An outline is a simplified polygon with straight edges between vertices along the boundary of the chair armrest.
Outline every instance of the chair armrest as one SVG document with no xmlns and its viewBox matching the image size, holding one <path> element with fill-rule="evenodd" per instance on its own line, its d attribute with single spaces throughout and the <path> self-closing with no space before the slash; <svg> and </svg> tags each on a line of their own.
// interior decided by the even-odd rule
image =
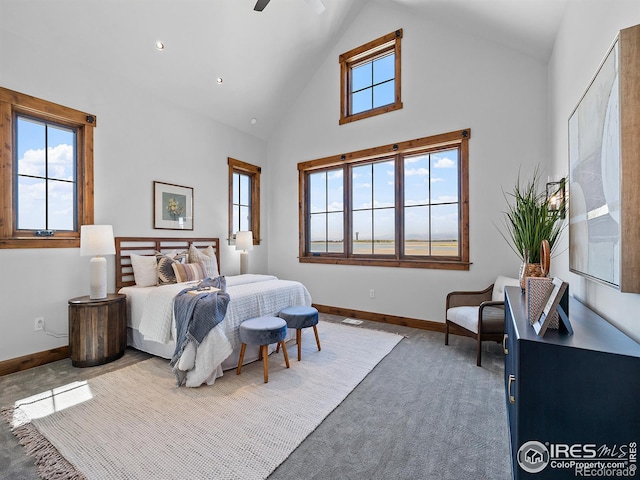
<svg viewBox="0 0 640 480">
<path fill-rule="evenodd" d="M 483 321 L 484 309 L 487 307 L 504 307 L 505 301 L 485 301 L 480 304 L 478 312 L 478 333 L 483 331 L 482 327 Z"/>
<path fill-rule="evenodd" d="M 480 307 L 480 311 L 482 311 L 485 307 L 494 306 L 504 306 L 505 302 L 503 301 L 484 301 L 479 305 Z"/>
<path fill-rule="evenodd" d="M 484 302 L 491 301 L 492 297 L 493 284 L 486 289 L 479 291 L 456 291 L 448 293 L 446 300 L 446 311 L 450 308 L 461 306 L 478 306 Z"/>
</svg>

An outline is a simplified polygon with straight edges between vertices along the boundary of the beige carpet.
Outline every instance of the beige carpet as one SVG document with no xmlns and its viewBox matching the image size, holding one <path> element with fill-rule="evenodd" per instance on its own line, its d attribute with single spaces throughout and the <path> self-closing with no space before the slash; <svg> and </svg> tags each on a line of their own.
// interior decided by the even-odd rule
<svg viewBox="0 0 640 480">
<path fill-rule="evenodd" d="M 303 330 L 303 361 L 297 362 L 295 344 L 289 344 L 291 368 L 286 370 L 282 354 L 272 354 L 269 358 L 269 383 L 263 384 L 262 364 L 258 362 L 244 367 L 240 376 L 230 370 L 213 385 L 193 389 L 175 388 L 175 380 L 166 360 L 154 358 L 90 380 L 65 386 L 16 403 L 16 408 L 4 412 L 15 428 L 15 432 L 30 453 L 36 456 L 43 478 L 65 478 L 66 473 L 77 474 L 73 478 L 104 479 L 264 479 L 284 460 L 402 339 L 399 335 L 343 325 L 321 322 L 318 327 L 323 351 L 317 352 L 312 329 Z"/>
</svg>

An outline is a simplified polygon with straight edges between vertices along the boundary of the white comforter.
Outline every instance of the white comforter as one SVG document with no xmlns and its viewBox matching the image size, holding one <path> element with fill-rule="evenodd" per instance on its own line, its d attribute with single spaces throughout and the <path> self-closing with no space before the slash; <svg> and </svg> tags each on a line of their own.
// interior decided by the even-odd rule
<svg viewBox="0 0 640 480">
<path fill-rule="evenodd" d="M 250 318 L 275 315 L 283 308 L 293 305 L 311 305 L 311 297 L 307 289 L 299 282 L 283 280 L 267 275 L 241 275 L 227 277 L 227 292 L 231 297 L 224 320 L 211 331 L 197 348 L 192 343 L 183 354 L 177 368 L 187 371 L 186 386 L 197 387 L 204 383 L 213 384 L 216 378 L 222 375 L 221 363 L 241 344 L 239 337 L 239 326 L 242 321 Z M 173 303 L 176 293 L 193 284 L 186 283 L 144 288 L 144 291 L 138 287 L 126 287 L 119 291 L 129 296 L 131 311 L 130 326 L 137 329 L 144 335 L 145 339 L 165 344 L 175 340 L 174 335 Z"/>
</svg>

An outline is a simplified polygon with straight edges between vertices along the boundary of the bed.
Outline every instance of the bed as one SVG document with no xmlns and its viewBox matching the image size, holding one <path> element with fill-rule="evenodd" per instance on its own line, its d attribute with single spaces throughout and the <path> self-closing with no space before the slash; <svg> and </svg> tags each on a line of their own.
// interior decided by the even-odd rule
<svg viewBox="0 0 640 480">
<path fill-rule="evenodd" d="M 199 280 L 183 283 L 171 283 L 163 285 L 141 286 L 135 283 L 132 258 L 138 262 L 139 255 L 150 261 L 149 257 L 161 254 L 171 256 L 188 251 L 190 247 L 213 254 L 216 268 L 220 265 L 219 238 L 186 238 L 116 237 L 116 291 L 127 295 L 127 337 L 129 346 L 169 360 L 175 352 L 175 321 L 173 317 L 173 297 L 183 289 L 197 284 Z M 250 318 L 275 315 L 283 308 L 294 305 L 311 305 L 311 297 L 307 289 L 300 282 L 278 279 L 274 275 L 246 275 L 226 276 L 227 292 L 230 298 L 224 320 L 212 329 L 195 351 L 188 354 L 195 356 L 195 366 L 187 375 L 186 385 L 193 387 L 204 383 L 211 384 L 226 370 L 237 367 L 241 342 L 238 333 L 240 322 Z M 243 364 L 257 360 L 259 355 L 258 347 L 247 346 Z M 289 332 L 287 339 L 292 339 L 296 332 Z M 270 347 L 270 353 L 275 349 L 275 345 Z"/>
</svg>

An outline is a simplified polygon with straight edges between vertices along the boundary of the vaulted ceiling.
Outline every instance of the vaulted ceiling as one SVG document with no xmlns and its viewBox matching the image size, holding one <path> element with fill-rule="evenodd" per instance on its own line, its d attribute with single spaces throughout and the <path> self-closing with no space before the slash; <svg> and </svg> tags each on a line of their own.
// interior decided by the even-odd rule
<svg viewBox="0 0 640 480">
<path fill-rule="evenodd" d="M 579 0 L 322 0 L 326 9 L 319 15 L 306 0 L 272 0 L 262 13 L 253 11 L 254 0 L 0 0 L 0 28 L 52 52 L 72 65 L 89 68 L 120 81 L 132 84 L 159 97 L 265 139 L 313 75 L 326 54 L 369 1 L 409 10 L 431 21 L 437 21 L 511 47 L 544 62 L 548 60 L 567 1 Z M 155 41 L 162 41 L 166 47 L 161 52 L 155 48 Z"/>
</svg>

